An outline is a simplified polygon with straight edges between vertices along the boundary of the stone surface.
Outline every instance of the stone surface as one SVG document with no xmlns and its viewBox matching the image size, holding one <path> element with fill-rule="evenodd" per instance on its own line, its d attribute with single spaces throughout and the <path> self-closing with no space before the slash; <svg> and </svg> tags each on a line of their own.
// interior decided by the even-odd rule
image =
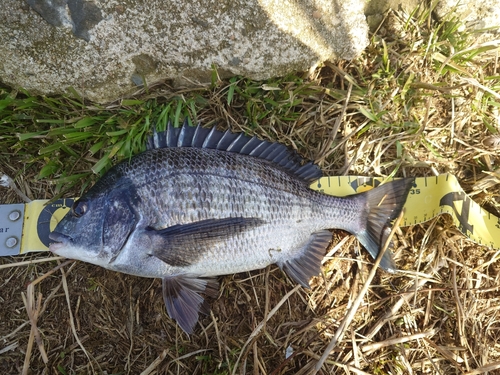
<svg viewBox="0 0 500 375">
<path fill-rule="evenodd" d="M 440 19 L 446 19 L 451 14 L 464 22 L 464 27 L 468 27 L 476 29 L 496 28 L 498 33 L 500 26 L 500 0 L 463 0 L 459 1 L 453 0 L 440 0 L 435 9 L 436 16 Z"/>
<path fill-rule="evenodd" d="M 56 27 L 63 26 L 71 28 L 74 35 L 87 41 L 90 41 L 89 31 L 102 20 L 102 15 L 99 7 L 90 1 L 74 0 L 25 0 L 42 18 L 50 24 Z"/>
<path fill-rule="evenodd" d="M 434 14 L 438 20 L 442 20 L 449 19 L 450 16 L 455 17 L 464 22 L 464 27 L 479 29 L 494 28 L 497 33 L 500 26 L 500 0 L 439 0 L 434 9 Z M 403 11 L 407 14 L 411 14 L 418 6 L 424 7 L 429 5 L 426 5 L 420 0 L 370 0 L 366 3 L 365 12 L 369 26 L 372 31 L 376 30 L 379 25 L 383 21 L 385 12 L 390 9 Z"/>
<path fill-rule="evenodd" d="M 423 5 L 421 0 L 370 0 L 366 2 L 365 11 L 367 22 L 369 26 L 371 31 L 375 31 L 380 25 L 383 22 L 385 13 L 390 9 L 397 10 L 401 10 L 410 15 L 419 5 Z"/>
<path fill-rule="evenodd" d="M 148 85 L 160 80 L 170 79 L 177 83 L 205 83 L 210 81 L 213 63 L 221 76 L 243 75 L 255 79 L 264 79 L 289 73 L 298 70 L 303 71 L 320 62 L 337 57 L 352 60 L 368 45 L 368 30 L 363 12 L 363 2 L 358 0 L 212 0 L 202 2 L 179 0 L 104 0 L 96 1 L 74 0 L 3 0 L 0 12 L 0 80 L 14 87 L 22 87 L 35 94 L 61 93 L 72 87 L 84 97 L 100 103 L 114 100 L 135 90 L 146 81 Z"/>
<path fill-rule="evenodd" d="M 422 0 L 268 0 L 209 0 L 202 2 L 178 0 L 3 0 L 0 13 L 0 81 L 14 87 L 22 87 L 34 94 L 56 94 L 66 92 L 71 86 L 83 97 L 102 103 L 115 100 L 136 91 L 142 85 L 169 80 L 175 85 L 209 83 L 214 64 L 221 77 L 240 75 L 255 79 L 264 79 L 283 75 L 296 71 L 304 71 L 323 61 L 334 58 L 351 59 L 360 54 L 368 42 L 367 19 L 373 31 L 378 27 L 388 9 L 402 10 L 409 15 Z M 496 26 L 500 23 L 500 0 L 440 0 L 435 9 L 435 15 L 442 19 L 452 14 L 465 21 L 467 26 L 479 29 Z"/>
</svg>

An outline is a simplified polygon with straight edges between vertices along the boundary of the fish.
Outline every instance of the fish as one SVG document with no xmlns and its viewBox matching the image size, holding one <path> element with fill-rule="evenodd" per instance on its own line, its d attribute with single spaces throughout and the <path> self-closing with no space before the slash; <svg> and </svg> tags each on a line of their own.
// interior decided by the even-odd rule
<svg viewBox="0 0 500 375">
<path fill-rule="evenodd" d="M 237 133 L 184 124 L 180 127 L 168 126 L 164 132 L 155 132 L 148 138 L 146 150 L 114 165 L 84 194 L 79 198 L 50 234 L 50 250 L 58 255 L 91 263 L 112 270 L 138 276 L 162 279 L 162 294 L 168 315 L 188 334 L 192 334 L 201 313 L 209 314 L 209 305 L 204 297 L 216 297 L 218 292 L 217 276 L 259 269 L 275 263 L 295 282 L 308 289 L 310 278 L 319 274 L 321 262 L 332 239 L 331 229 L 343 229 L 353 234 L 374 259 L 388 239 L 394 220 L 400 215 L 408 194 L 414 183 L 414 178 L 397 179 L 381 185 L 369 191 L 345 197 L 330 196 L 310 189 L 310 184 L 323 176 L 320 168 L 284 145 Z M 391 252 L 386 250 L 379 265 L 390 273 L 397 270 Z"/>
</svg>

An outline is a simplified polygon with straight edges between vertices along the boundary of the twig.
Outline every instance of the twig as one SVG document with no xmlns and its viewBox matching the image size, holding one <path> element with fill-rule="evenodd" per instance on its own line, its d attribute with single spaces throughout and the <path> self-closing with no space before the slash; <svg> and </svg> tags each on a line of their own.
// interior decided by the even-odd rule
<svg viewBox="0 0 500 375">
<path fill-rule="evenodd" d="M 321 262 L 323 264 L 327 262 L 338 250 L 342 248 L 347 241 L 351 238 L 350 236 L 346 236 L 333 247 L 324 257 Z"/>
<path fill-rule="evenodd" d="M 476 369 L 465 373 L 464 375 L 471 375 L 484 374 L 496 370 L 500 369 L 500 362 L 493 362 L 480 367 Z"/>
<path fill-rule="evenodd" d="M 72 312 L 70 299 L 69 295 L 69 291 L 67 283 L 66 275 L 63 268 L 61 268 L 61 269 L 63 288 L 65 292 L 66 299 L 68 307 L 69 316 L 70 322 L 70 326 L 74 337 L 80 347 L 86 356 L 88 358 L 93 371 L 94 371 L 91 358 L 80 340 L 75 328 L 73 315 Z"/>
<path fill-rule="evenodd" d="M 400 310 L 404 303 L 408 302 L 418 291 L 422 286 L 426 284 L 428 280 L 424 279 L 419 279 L 416 283 L 409 288 L 407 294 L 402 295 L 398 301 L 379 319 L 371 329 L 365 336 L 368 340 L 369 339 L 373 338 L 384 325 L 393 316 Z"/>
<path fill-rule="evenodd" d="M 148 375 L 154 371 L 166 357 L 169 351 L 170 350 L 166 349 L 143 371 L 140 375 Z"/>
<path fill-rule="evenodd" d="M 326 159 L 331 153 L 335 151 L 336 147 L 332 149 L 332 144 L 335 139 L 339 129 L 341 123 L 344 121 L 346 113 L 347 107 L 348 106 L 353 86 L 350 81 L 342 109 L 341 113 L 339 115 L 336 119 L 333 129 L 330 132 L 327 140 L 324 144 L 322 148 L 319 153 L 320 157 L 315 158 L 315 163 L 320 163 Z"/>
<path fill-rule="evenodd" d="M 384 245 L 379 252 L 372 268 L 362 289 L 353 303 L 350 309 L 338 328 L 332 340 L 316 364 L 314 374 L 318 372 L 326 360 L 337 343 L 337 342 L 341 340 L 344 333 L 353 319 L 375 275 L 381 260 L 391 241 L 393 236 L 396 231 L 403 216 L 403 213 L 401 213 L 395 223 Z"/>
<path fill-rule="evenodd" d="M 211 349 L 202 349 L 192 352 L 188 353 L 184 355 L 171 360 L 171 361 L 167 363 L 165 371 L 165 373 L 169 373 L 167 371 L 169 367 L 172 363 L 178 362 L 181 364 L 183 365 L 182 362 L 179 362 L 180 361 L 183 359 L 184 359 L 188 358 L 197 354 L 203 353 L 209 351 L 213 350 Z"/>
<path fill-rule="evenodd" d="M 235 363 L 232 373 L 232 375 L 235 375 L 239 363 L 242 357 L 245 352 L 246 347 L 250 344 L 254 337 L 258 335 L 264 326 L 267 322 L 279 309 L 288 299 L 294 293 L 302 287 L 300 285 L 296 285 L 293 289 L 286 294 L 280 301 L 269 313 L 265 319 L 260 322 L 251 334 L 245 343 L 242 348 L 239 356 Z"/>
<path fill-rule="evenodd" d="M 462 82 L 464 82 L 474 86 L 478 88 L 487 92 L 498 99 L 500 99 L 500 94 L 486 86 L 485 86 L 478 82 L 478 80 L 474 78 L 466 77 L 461 77 Z"/>
<path fill-rule="evenodd" d="M 28 287 L 28 294 L 26 299 L 23 297 L 31 324 L 31 330 L 33 334 L 44 363 L 46 364 L 48 363 L 48 359 L 43 342 L 40 336 L 40 332 L 37 326 L 37 321 L 39 316 L 41 312 L 42 300 L 42 293 L 38 293 L 38 297 L 37 301 L 35 305 L 33 303 L 35 299 L 34 296 L 34 291 L 31 283 Z"/>
<path fill-rule="evenodd" d="M 0 269 L 16 267 L 21 266 L 28 266 L 36 263 L 49 262 L 49 261 L 65 259 L 64 257 L 56 256 L 57 257 L 53 257 L 38 259 L 34 259 L 32 260 L 13 263 L 11 263 L 0 265 Z M 49 274 L 53 273 L 56 270 L 61 266 L 57 266 L 57 267 L 50 271 L 48 272 L 51 272 L 46 274 L 42 277 L 44 278 Z M 64 263 L 68 265 L 69 261 Z M 38 279 L 33 282 L 34 284 Z M 38 282 L 41 281 L 40 279 Z"/>
<path fill-rule="evenodd" d="M 438 330 L 432 329 L 432 330 L 425 332 L 418 333 L 389 339 L 379 342 L 365 345 L 360 348 L 365 354 L 369 354 L 374 351 L 378 350 L 384 347 L 404 343 L 410 341 L 418 340 L 424 338 L 433 336 Z"/>
<path fill-rule="evenodd" d="M 37 306 L 36 310 L 33 306 L 33 301 L 34 297 L 32 287 L 30 291 L 30 288 L 31 283 L 28 287 L 28 294 L 27 298 L 22 292 L 22 297 L 26 308 L 31 325 L 30 335 L 29 338 L 24 362 L 22 371 L 22 375 L 27 375 L 29 371 L 29 365 L 31 357 L 33 345 L 34 341 L 36 341 L 41 354 L 43 360 L 46 365 L 48 362 L 48 358 L 41 339 L 39 333 L 36 322 L 38 318 L 39 313 L 39 309 L 41 305 L 42 294 L 39 293 Z"/>
<path fill-rule="evenodd" d="M 31 325 L 31 329 L 27 347 L 22 371 L 22 375 L 28 374 L 30 360 L 31 358 L 33 342 L 36 341 L 44 363 L 48 364 L 48 358 L 42 341 L 40 337 L 39 330 L 37 326 L 37 321 L 41 311 L 41 304 L 42 294 L 39 293 L 38 303 L 36 305 L 36 310 L 33 306 L 34 294 L 34 286 L 55 272 L 60 268 L 74 261 L 73 260 L 69 260 L 55 267 L 45 274 L 39 277 L 29 284 L 27 288 L 27 297 L 22 292 L 22 297 L 26 308 L 29 320 Z"/>
<path fill-rule="evenodd" d="M 461 365 L 459 364 L 464 362 L 463 358 L 457 356 L 449 350 L 442 346 L 436 344 L 429 339 L 430 338 L 425 337 L 423 340 L 450 362 L 462 373 L 464 372 Z"/>
<path fill-rule="evenodd" d="M 19 189 L 17 187 L 13 179 L 4 173 L 0 178 L 0 186 L 2 186 L 13 189 L 20 198 L 27 203 L 30 203 L 32 200 L 28 197 Z"/>
</svg>

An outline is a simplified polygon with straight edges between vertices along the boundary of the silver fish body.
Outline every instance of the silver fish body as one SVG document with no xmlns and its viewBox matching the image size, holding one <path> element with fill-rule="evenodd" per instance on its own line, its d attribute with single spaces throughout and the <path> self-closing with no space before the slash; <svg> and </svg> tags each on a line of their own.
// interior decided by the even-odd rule
<svg viewBox="0 0 500 375">
<path fill-rule="evenodd" d="M 158 277 L 185 272 L 205 277 L 227 274 L 262 268 L 274 263 L 281 265 L 288 259 L 294 258 L 313 233 L 329 228 L 340 228 L 352 231 L 361 225 L 359 212 L 363 211 L 362 200 L 347 200 L 322 194 L 310 189 L 305 181 L 300 180 L 280 169 L 272 167 L 269 162 L 239 154 L 209 149 L 181 148 L 163 148 L 144 153 L 131 161 L 117 167 L 135 183 L 130 188 L 139 198 L 141 210 L 142 221 L 137 227 L 147 227 L 158 231 L 175 226 L 206 222 L 207 233 L 216 230 L 216 220 L 222 221 L 222 234 L 213 239 L 209 235 L 194 237 L 196 233 L 184 236 L 179 244 L 161 243 L 162 247 L 168 246 L 167 263 L 156 257 L 148 257 L 141 267 L 137 267 L 138 252 L 144 252 L 144 233 L 136 229 L 111 265 L 117 268 L 128 267 L 127 272 L 141 276 Z M 149 247 L 146 256 L 155 252 L 155 239 L 146 231 Z M 325 210 L 325 207 L 337 207 L 333 210 Z"/>
<path fill-rule="evenodd" d="M 50 249 L 60 255 L 93 263 L 109 269 L 145 277 L 163 278 L 163 294 L 168 313 L 187 333 L 191 333 L 200 313 L 208 310 L 201 293 L 215 295 L 217 287 L 214 276 L 263 268 L 270 264 L 277 264 L 295 281 L 308 288 L 309 278 L 319 273 L 321 261 L 332 236 L 326 229 L 333 228 L 343 229 L 355 234 L 374 258 L 389 235 L 392 220 L 399 215 L 412 183 L 412 179 L 393 181 L 368 192 L 344 198 L 330 196 L 309 189 L 310 183 L 321 176 L 320 170 L 312 164 L 304 164 L 298 156 L 281 145 L 230 133 L 184 125 L 180 130 L 170 127 L 165 133 L 155 133 L 149 142 L 149 150 L 114 166 L 79 200 L 50 236 L 54 242 Z M 390 253 L 386 252 L 380 266 L 390 271 L 395 269 Z"/>
</svg>

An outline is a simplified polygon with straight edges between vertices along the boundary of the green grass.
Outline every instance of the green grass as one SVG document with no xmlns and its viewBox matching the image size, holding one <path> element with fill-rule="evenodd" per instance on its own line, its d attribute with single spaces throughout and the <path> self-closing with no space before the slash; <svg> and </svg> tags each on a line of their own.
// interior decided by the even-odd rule
<svg viewBox="0 0 500 375">
<path fill-rule="evenodd" d="M 2 87 L 0 91 L 0 135 L 1 160 L 6 163 L 16 159 L 23 164 L 22 174 L 31 169 L 37 169 L 36 178 L 48 181 L 56 186 L 56 192 L 63 192 L 84 181 L 88 181 L 89 174 L 101 175 L 117 160 L 132 156 L 145 149 L 145 141 L 153 126 L 160 130 L 164 130 L 169 119 L 176 127 L 186 118 L 196 120 L 197 109 L 202 107 L 204 100 L 199 94 L 186 99 L 182 96 L 175 96 L 161 103 L 157 99 L 143 100 L 123 100 L 119 105 L 107 108 L 89 103 L 84 103 L 68 97 L 34 97 Z M 82 191 L 88 186 L 88 182 L 82 185 Z"/>
</svg>

